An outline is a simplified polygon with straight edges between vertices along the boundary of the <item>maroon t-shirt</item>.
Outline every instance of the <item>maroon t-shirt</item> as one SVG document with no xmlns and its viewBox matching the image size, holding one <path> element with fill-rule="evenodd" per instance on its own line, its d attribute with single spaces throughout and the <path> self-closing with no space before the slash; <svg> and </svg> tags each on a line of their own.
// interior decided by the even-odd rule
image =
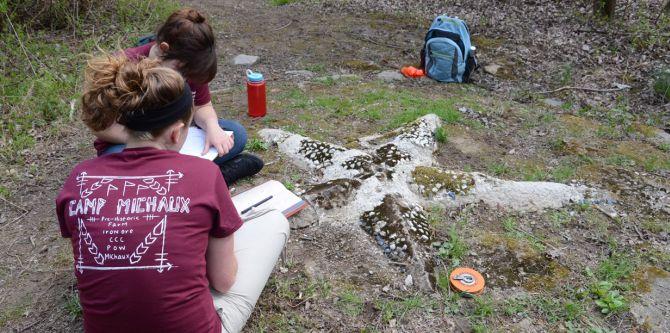
<svg viewBox="0 0 670 333">
<path fill-rule="evenodd" d="M 190 88 L 193 94 L 194 102 L 194 106 L 201 106 L 211 102 L 211 96 L 208 83 L 197 83 L 187 79 Z M 138 61 L 149 56 L 150 51 L 155 42 L 152 42 L 141 46 L 130 48 L 124 50 L 126 56 L 133 61 Z M 107 149 L 111 144 L 105 141 L 96 138 L 94 145 L 98 155 L 99 155 Z"/>
<path fill-rule="evenodd" d="M 86 332 L 221 332 L 221 322 L 215 310 L 208 286 L 205 255 L 209 236 L 224 237 L 230 235 L 241 226 L 242 222 L 232 202 L 225 182 L 218 167 L 207 160 L 170 151 L 151 148 L 134 148 L 82 162 L 77 165 L 67 179 L 56 201 L 58 217 L 62 236 L 71 238 L 75 263 L 74 264 Z"/>
</svg>

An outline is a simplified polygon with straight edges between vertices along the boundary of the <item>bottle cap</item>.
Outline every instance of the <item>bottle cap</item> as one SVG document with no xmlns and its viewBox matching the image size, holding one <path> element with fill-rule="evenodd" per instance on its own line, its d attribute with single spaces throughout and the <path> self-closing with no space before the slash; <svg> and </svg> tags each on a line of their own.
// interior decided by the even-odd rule
<svg viewBox="0 0 670 333">
<path fill-rule="evenodd" d="M 247 79 L 251 82 L 260 82 L 264 80 L 264 78 L 262 74 L 260 73 L 254 72 L 249 69 L 246 72 Z"/>
<path fill-rule="evenodd" d="M 473 269 L 465 267 L 458 267 L 453 270 L 450 275 L 450 285 L 453 290 L 457 292 L 464 292 L 475 295 L 481 294 L 483 292 L 485 285 L 485 281 L 482 275 L 478 272 Z"/>
</svg>

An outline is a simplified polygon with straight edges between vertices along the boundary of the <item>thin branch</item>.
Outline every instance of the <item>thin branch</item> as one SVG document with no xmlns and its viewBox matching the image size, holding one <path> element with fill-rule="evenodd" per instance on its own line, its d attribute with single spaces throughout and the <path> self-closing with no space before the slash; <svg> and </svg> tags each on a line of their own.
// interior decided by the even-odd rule
<svg viewBox="0 0 670 333">
<path fill-rule="evenodd" d="M 12 29 L 17 40 L 20 45 L 29 64 L 34 76 L 36 76 L 37 75 L 29 56 L 24 45 L 21 40 L 16 30 L 7 13 L 4 13 L 4 14 Z"/>
<path fill-rule="evenodd" d="M 17 205 L 10 201 L 2 197 L 0 197 L 0 201 L 1 200 L 10 205 L 20 210 L 25 213 L 29 212 L 28 211 L 28 210 L 22 207 Z"/>
<path fill-rule="evenodd" d="M 609 89 L 602 89 L 592 88 L 582 87 L 568 86 L 564 86 L 557 89 L 546 91 L 538 92 L 541 94 L 548 94 L 562 91 L 567 90 L 580 90 L 594 92 L 614 92 L 629 89 L 630 87 L 613 88 Z"/>
<path fill-rule="evenodd" d="M 283 29 L 291 25 L 293 21 L 289 21 L 288 23 L 278 28 L 272 29 L 268 31 L 278 31 Z"/>
<path fill-rule="evenodd" d="M 27 211 L 23 213 L 22 214 L 11 221 L 7 223 L 0 225 L 0 230 L 3 230 L 6 226 L 10 225 L 24 217 L 28 214 L 28 211 Z"/>
</svg>

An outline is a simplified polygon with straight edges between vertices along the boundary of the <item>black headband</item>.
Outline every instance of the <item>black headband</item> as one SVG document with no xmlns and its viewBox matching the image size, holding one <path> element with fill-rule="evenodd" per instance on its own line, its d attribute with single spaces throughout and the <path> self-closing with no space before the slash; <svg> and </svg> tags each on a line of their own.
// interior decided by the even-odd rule
<svg viewBox="0 0 670 333">
<path fill-rule="evenodd" d="M 193 98 L 189 85 L 185 82 L 184 87 L 183 94 L 172 102 L 158 108 L 146 110 L 142 109 L 124 114 L 120 120 L 121 123 L 128 128 L 135 131 L 149 131 L 162 128 L 172 124 L 183 117 L 192 107 L 193 103 Z"/>
</svg>

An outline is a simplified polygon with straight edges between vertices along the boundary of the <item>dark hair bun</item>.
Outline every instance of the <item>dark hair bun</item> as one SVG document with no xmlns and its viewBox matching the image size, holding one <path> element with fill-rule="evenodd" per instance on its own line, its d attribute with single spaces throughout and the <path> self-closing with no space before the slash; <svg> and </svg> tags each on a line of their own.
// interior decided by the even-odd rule
<svg viewBox="0 0 670 333">
<path fill-rule="evenodd" d="M 197 24 L 206 22 L 205 21 L 205 17 L 203 16 L 197 11 L 193 9 L 186 9 L 185 18 L 192 22 Z"/>
</svg>

